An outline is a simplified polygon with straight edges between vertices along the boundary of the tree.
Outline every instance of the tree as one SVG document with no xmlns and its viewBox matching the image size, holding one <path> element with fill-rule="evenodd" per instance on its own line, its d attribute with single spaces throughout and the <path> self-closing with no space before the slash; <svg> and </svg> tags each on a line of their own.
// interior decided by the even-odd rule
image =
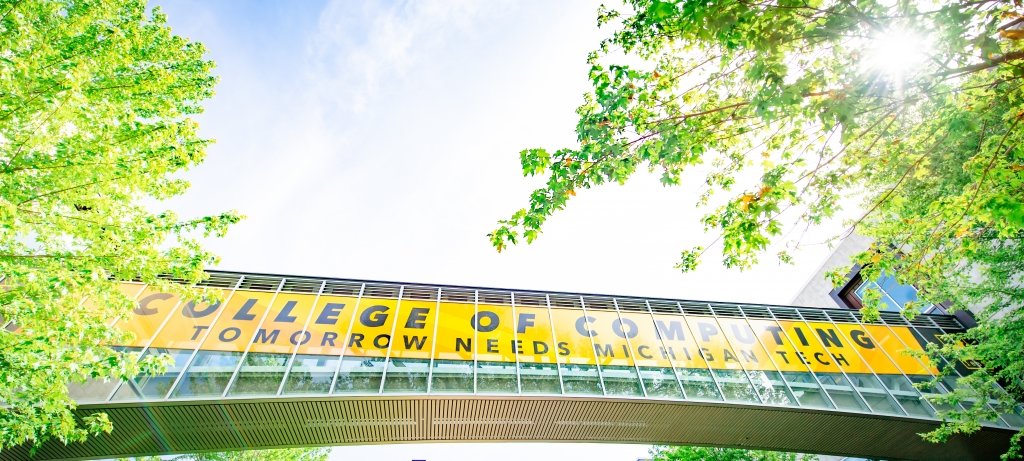
<svg viewBox="0 0 1024 461">
<path fill-rule="evenodd" d="M 132 302 L 117 289 L 119 280 L 137 280 L 171 289 L 167 276 L 185 284 L 204 278 L 203 268 L 217 259 L 198 244 L 201 236 L 220 235 L 240 217 L 232 213 L 183 220 L 170 211 L 152 212 L 161 200 L 183 193 L 189 185 L 178 174 L 201 162 L 209 140 L 199 138 L 194 117 L 213 93 L 212 62 L 204 59 L 204 46 L 172 34 L 158 8 L 148 13 L 145 0 L 0 0 L 0 278 L 0 318 L 18 325 L 17 333 L 0 329 L 0 401 L 6 406 L 0 413 L 0 449 L 27 442 L 36 445 L 53 438 L 67 443 L 112 430 L 106 415 L 98 412 L 76 420 L 66 384 L 88 380 L 128 379 L 142 371 L 152 372 L 163 364 L 163 358 L 144 360 L 106 346 L 124 342 L 124 334 L 111 326 L 114 320 L 129 313 Z"/>
<path fill-rule="evenodd" d="M 800 455 L 791 453 L 725 448 L 679 446 L 654 446 L 650 451 L 652 461 L 789 461 L 812 461 L 818 458 L 812 455 Z"/>
<path fill-rule="evenodd" d="M 326 461 L 330 453 L 329 448 L 291 448 L 287 449 L 259 450 L 176 455 L 170 458 L 153 457 L 131 458 L 135 461 L 160 461 L 166 459 L 173 461 Z"/>
<path fill-rule="evenodd" d="M 967 410 L 942 414 L 949 423 L 927 436 L 934 440 L 977 429 L 979 421 L 994 417 L 994 410 L 973 403 L 997 398 L 997 410 L 1009 412 L 1024 393 L 1024 317 L 1024 150 L 1020 149 L 1024 131 L 1024 12 L 1019 1 L 961 0 L 956 2 L 847 0 L 630 0 L 625 12 L 601 8 L 597 23 L 617 27 L 589 56 L 591 88 L 578 108 L 577 145 L 553 150 L 534 148 L 519 153 L 524 175 L 545 177 L 544 184 L 530 195 L 529 205 L 502 222 L 488 237 L 496 249 L 537 238 L 545 221 L 580 191 L 609 182 L 624 183 L 640 167 L 659 172 L 665 186 L 682 185 L 685 169 L 703 164 L 710 170 L 700 183 L 704 230 L 717 236 L 712 245 L 700 242 L 682 252 L 677 267 L 685 272 L 694 269 L 710 247 L 720 244 L 724 266 L 747 269 L 772 247 L 780 262 L 791 262 L 790 250 L 799 248 L 804 230 L 836 217 L 844 198 L 855 197 L 863 203 L 849 220 L 846 233 L 856 231 L 875 239 L 871 248 L 853 258 L 867 280 L 887 273 L 918 288 L 923 302 L 946 302 L 954 309 L 973 309 L 982 325 L 930 352 L 953 359 L 972 359 L 984 366 L 960 382 L 959 390 L 945 399 L 967 403 Z M 868 292 L 863 313 L 870 319 L 876 317 L 881 304 L 878 292 Z M 909 318 L 919 309 L 911 302 L 902 311 Z M 830 274 L 837 283 L 846 270 Z M 1008 392 L 993 388 L 999 381 Z"/>
</svg>

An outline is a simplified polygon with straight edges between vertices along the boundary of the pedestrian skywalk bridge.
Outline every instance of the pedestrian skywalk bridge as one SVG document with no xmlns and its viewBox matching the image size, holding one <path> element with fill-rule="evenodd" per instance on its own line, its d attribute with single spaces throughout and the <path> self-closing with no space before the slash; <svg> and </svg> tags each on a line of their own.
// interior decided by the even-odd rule
<svg viewBox="0 0 1024 461">
<path fill-rule="evenodd" d="M 124 382 L 92 382 L 72 389 L 82 415 L 104 410 L 111 417 L 115 431 L 80 444 L 45 443 L 35 459 L 104 458 L 135 455 L 299 446 L 442 441 L 542 441 L 692 444 L 743 447 L 892 459 L 994 459 L 1006 449 L 1010 435 L 1024 423 L 1017 410 L 1002 409 L 976 434 L 935 446 L 915 435 L 935 428 L 945 410 L 925 397 L 948 392 L 969 369 L 957 363 L 952 374 L 934 379 L 945 366 L 919 354 L 925 345 L 964 328 L 954 316 L 922 315 L 911 321 L 887 312 L 879 322 L 864 322 L 857 311 L 549 292 L 216 272 L 210 278 L 199 286 L 220 301 L 187 300 L 137 283 L 124 283 L 121 288 L 138 304 L 133 314 L 115 325 L 134 334 L 134 340 L 117 346 L 144 356 L 166 353 L 174 362 L 164 373 Z M 0 461 L 27 458 L 27 446 L 0 452 Z"/>
</svg>

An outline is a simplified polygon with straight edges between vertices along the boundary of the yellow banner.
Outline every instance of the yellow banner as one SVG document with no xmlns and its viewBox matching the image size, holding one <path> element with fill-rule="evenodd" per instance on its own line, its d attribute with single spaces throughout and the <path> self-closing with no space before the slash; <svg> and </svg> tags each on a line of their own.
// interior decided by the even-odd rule
<svg viewBox="0 0 1024 461">
<path fill-rule="evenodd" d="M 137 306 L 130 317 L 117 322 L 118 327 L 134 334 L 135 340 L 124 346 L 170 349 L 195 348 L 222 351 L 336 356 L 381 357 L 451 360 L 625 366 L 699 368 L 897 374 L 933 374 L 937 370 L 924 358 L 913 357 L 906 352 L 923 350 L 910 328 L 894 326 L 733 318 L 534 307 L 343 296 L 225 290 L 220 303 L 182 302 L 177 296 L 127 284 L 125 292 L 136 296 Z"/>
</svg>

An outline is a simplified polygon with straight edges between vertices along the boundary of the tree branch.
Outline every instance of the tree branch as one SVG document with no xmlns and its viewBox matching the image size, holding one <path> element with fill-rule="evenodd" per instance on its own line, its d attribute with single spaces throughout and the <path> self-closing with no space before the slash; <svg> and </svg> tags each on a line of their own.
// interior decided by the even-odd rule
<svg viewBox="0 0 1024 461">
<path fill-rule="evenodd" d="M 997 66 L 1004 63 L 1017 60 L 1024 59 L 1024 49 L 1003 54 L 996 58 L 987 60 L 983 62 L 972 65 L 937 73 L 936 76 L 945 76 L 945 77 L 961 75 L 967 73 L 971 73 Z"/>
<path fill-rule="evenodd" d="M 81 184 L 50 192 L 34 196 L 24 200 L 18 203 L 19 206 L 32 201 L 45 197 L 69 191 L 94 185 L 117 180 L 119 179 L 123 179 L 123 176 L 115 176 L 115 177 L 102 180 L 93 181 L 89 183 Z"/>
</svg>

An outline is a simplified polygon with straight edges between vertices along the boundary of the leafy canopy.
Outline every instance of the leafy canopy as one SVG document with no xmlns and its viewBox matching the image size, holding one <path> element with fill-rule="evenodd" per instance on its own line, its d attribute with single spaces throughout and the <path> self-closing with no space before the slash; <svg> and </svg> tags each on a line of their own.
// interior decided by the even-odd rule
<svg viewBox="0 0 1024 461">
<path fill-rule="evenodd" d="M 213 95 L 212 62 L 204 59 L 204 46 L 172 34 L 159 8 L 147 13 L 145 0 L 0 0 L 0 278 L 0 323 L 13 322 L 18 328 L 0 329 L 0 402 L 7 406 L 0 413 L 0 449 L 27 442 L 37 444 L 52 438 L 68 443 L 112 428 L 105 414 L 93 414 L 80 421 L 71 416 L 75 404 L 68 396 L 67 383 L 127 378 L 162 365 L 159 358 L 138 363 L 135 356 L 106 347 L 126 340 L 111 324 L 131 310 L 131 301 L 117 289 L 116 280 L 135 280 L 167 286 L 157 275 L 168 275 L 186 282 L 202 279 L 204 267 L 216 259 L 197 243 L 201 236 L 220 235 L 240 217 L 233 213 L 183 220 L 170 211 L 152 213 L 146 205 L 183 193 L 189 184 L 177 175 L 200 162 L 210 141 L 200 138 L 193 117 L 202 110 L 201 102 Z"/>
<path fill-rule="evenodd" d="M 330 453 L 329 448 L 290 448 L 286 449 L 260 450 L 225 452 L 203 453 L 179 455 L 168 458 L 159 456 L 136 458 L 130 458 L 131 461 L 160 461 L 164 460 L 179 461 L 326 461 Z"/>
<path fill-rule="evenodd" d="M 685 272 L 696 268 L 708 249 L 720 245 L 724 265 L 747 269 L 774 245 L 785 245 L 775 256 L 782 262 L 791 262 L 789 250 L 800 246 L 803 229 L 833 219 L 848 197 L 862 201 L 847 228 L 875 239 L 872 248 L 853 258 L 867 281 L 887 273 L 918 288 L 923 302 L 946 302 L 954 309 L 973 309 L 982 325 L 932 351 L 956 359 L 972 359 L 984 364 L 947 398 L 967 403 L 967 410 L 942 415 L 951 422 L 928 436 L 935 440 L 977 429 L 979 422 L 996 416 L 990 407 L 969 403 L 998 398 L 997 410 L 1008 411 L 1024 394 L 1024 324 L 1021 313 L 1024 302 L 1024 123 L 1024 12 L 1019 1 L 843 0 L 629 0 L 625 11 L 601 8 L 598 23 L 616 28 L 589 57 L 591 87 L 578 109 L 577 145 L 558 149 L 532 148 L 520 152 L 523 174 L 546 179 L 529 197 L 529 205 L 501 222 L 489 237 L 496 249 L 537 238 L 545 222 L 579 191 L 610 182 L 624 183 L 640 168 L 656 172 L 667 187 L 689 183 L 703 191 L 697 205 L 706 212 L 700 222 L 715 242 L 696 242 L 682 252 L 677 267 Z M 876 316 L 881 304 L 878 292 L 868 293 L 864 311 L 868 318 Z M 700 164 L 709 171 L 703 179 L 684 178 L 683 172 Z M 912 317 L 920 307 L 910 302 L 902 311 Z M 838 283 L 847 270 L 830 274 Z M 1009 393 L 991 386 L 999 381 Z"/>
<path fill-rule="evenodd" d="M 655 446 L 650 451 L 652 461 L 812 461 L 818 458 L 812 455 L 801 455 L 790 453 L 726 448 L 679 446 Z"/>
</svg>

